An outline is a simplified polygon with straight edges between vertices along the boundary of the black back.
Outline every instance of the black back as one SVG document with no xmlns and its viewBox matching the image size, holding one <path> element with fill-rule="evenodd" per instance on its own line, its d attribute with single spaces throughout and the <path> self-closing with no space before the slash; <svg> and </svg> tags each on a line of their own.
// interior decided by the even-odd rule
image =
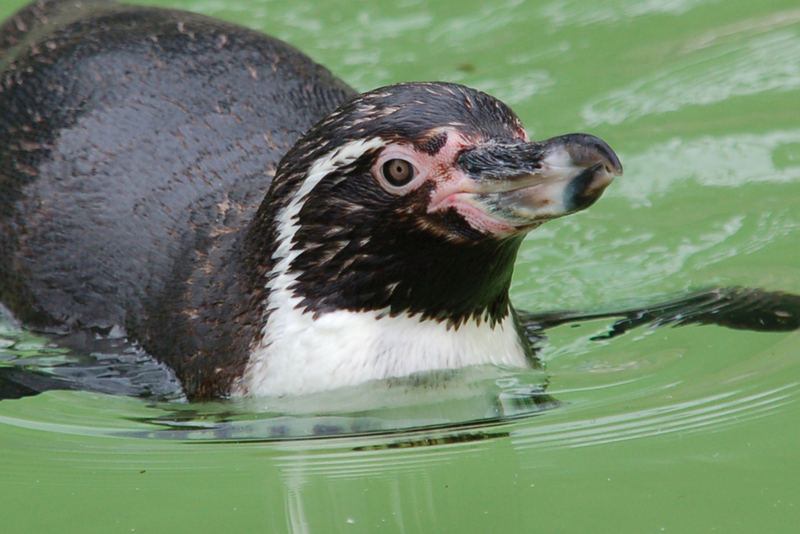
<svg viewBox="0 0 800 534">
<path fill-rule="evenodd" d="M 238 256 L 241 232 L 263 199 L 279 160 L 305 131 L 354 92 L 292 46 L 254 31 L 191 13 L 107 2 L 38 2 L 22 10 L 0 28 L 0 299 L 26 323 L 43 328 L 105 328 L 119 323 L 175 369 L 190 397 L 206 397 L 223 393 L 244 364 L 259 307 L 251 305 L 252 286 Z"/>
</svg>

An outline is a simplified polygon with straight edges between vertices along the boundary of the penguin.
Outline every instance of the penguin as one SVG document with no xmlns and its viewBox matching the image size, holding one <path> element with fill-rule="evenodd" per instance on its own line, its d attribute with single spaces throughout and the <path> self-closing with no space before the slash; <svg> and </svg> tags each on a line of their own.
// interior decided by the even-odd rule
<svg viewBox="0 0 800 534">
<path fill-rule="evenodd" d="M 494 97 L 462 85 L 440 82 L 401 83 L 359 94 L 292 46 L 250 29 L 188 12 L 99 1 L 43 0 L 27 6 L 0 26 L 0 301 L 28 327 L 51 332 L 120 332 L 175 372 L 188 398 L 196 400 L 233 396 L 302 394 L 427 371 L 490 364 L 524 368 L 538 365 L 508 292 L 516 254 L 525 234 L 546 221 L 588 208 L 623 169 L 617 155 L 602 139 L 581 132 L 533 142 L 512 110 Z"/>
</svg>

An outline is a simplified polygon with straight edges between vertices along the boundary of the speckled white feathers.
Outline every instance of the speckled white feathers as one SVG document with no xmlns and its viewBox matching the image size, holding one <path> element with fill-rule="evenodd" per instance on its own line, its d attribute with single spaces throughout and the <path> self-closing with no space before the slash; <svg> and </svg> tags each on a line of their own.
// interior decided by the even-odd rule
<svg viewBox="0 0 800 534">
<path fill-rule="evenodd" d="M 529 364 L 510 315 L 493 326 L 486 322 L 468 321 L 456 329 L 436 320 L 421 320 L 416 316 L 403 315 L 392 317 L 385 313 L 373 311 L 355 312 L 340 310 L 324 314 L 315 319 L 312 314 L 292 308 L 278 313 L 281 331 L 266 332 L 261 343 L 253 353 L 237 390 L 237 394 L 268 395 L 301 394 L 361 383 L 368 380 L 409 375 L 416 372 L 481 364 L 492 364 L 523 367 Z M 271 321 L 273 329 L 278 326 L 277 321 Z"/>
<path fill-rule="evenodd" d="M 358 312 L 339 310 L 316 316 L 299 308 L 300 299 L 290 290 L 297 276 L 290 272 L 290 264 L 301 252 L 292 249 L 298 228 L 297 217 L 309 194 L 323 178 L 338 168 L 352 162 L 366 152 L 382 147 L 386 142 L 379 137 L 347 143 L 312 165 L 305 180 L 288 205 L 277 215 L 279 245 L 274 254 L 275 269 L 268 281 L 268 318 L 250 355 L 244 374 L 234 388 L 233 395 L 278 395 L 307 393 L 360 383 L 368 380 L 402 376 L 422 371 L 489 363 L 521 367 L 528 365 L 526 353 L 514 326 L 512 314 L 493 325 L 486 321 L 468 320 L 456 328 L 444 321 L 426 320 L 404 314 L 392 316 L 385 310 Z"/>
</svg>

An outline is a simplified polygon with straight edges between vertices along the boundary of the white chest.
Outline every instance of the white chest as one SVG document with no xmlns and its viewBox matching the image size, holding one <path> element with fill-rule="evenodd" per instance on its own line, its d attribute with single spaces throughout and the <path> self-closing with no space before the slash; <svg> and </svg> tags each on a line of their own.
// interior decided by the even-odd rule
<svg viewBox="0 0 800 534">
<path fill-rule="evenodd" d="M 527 354 L 514 327 L 511 315 L 493 327 L 485 322 L 468 321 L 457 329 L 448 327 L 446 323 L 406 315 L 394 317 L 379 311 L 365 312 L 335 311 L 315 317 L 298 309 L 301 300 L 292 289 L 298 277 L 289 268 L 300 253 L 292 244 L 298 228 L 297 218 L 308 194 L 331 171 L 352 161 L 367 150 L 383 146 L 383 140 L 376 138 L 347 143 L 312 165 L 304 181 L 285 208 L 276 215 L 279 245 L 272 256 L 275 261 L 274 273 L 266 282 L 269 295 L 266 307 L 271 310 L 251 353 L 243 375 L 234 388 L 234 395 L 278 395 L 307 393 L 361 383 L 368 380 L 404 376 L 417 372 L 489 363 L 523 367 L 528 365 Z"/>
<path fill-rule="evenodd" d="M 271 313 L 262 339 L 252 352 L 244 374 L 235 392 L 241 395 L 278 395 L 307 393 L 361 383 L 368 380 L 409 375 L 416 372 L 484 364 L 494 364 L 522 367 L 528 366 L 526 353 L 515 330 L 511 316 L 492 327 L 485 323 L 470 321 L 456 329 L 434 320 L 420 320 L 416 317 L 402 316 L 393 317 L 375 312 L 334 311 L 314 319 L 313 315 L 293 309 L 282 308 Z"/>
</svg>

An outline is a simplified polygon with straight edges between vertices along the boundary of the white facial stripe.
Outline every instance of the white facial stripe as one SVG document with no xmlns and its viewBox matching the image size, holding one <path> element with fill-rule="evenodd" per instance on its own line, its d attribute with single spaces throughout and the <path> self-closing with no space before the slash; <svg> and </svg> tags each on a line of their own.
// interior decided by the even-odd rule
<svg viewBox="0 0 800 534">
<path fill-rule="evenodd" d="M 370 150 L 379 148 L 385 144 L 380 137 L 371 139 L 354 141 L 343 145 L 330 154 L 315 161 L 311 166 L 305 179 L 288 204 L 276 217 L 278 224 L 278 245 L 272 258 L 275 262 L 274 275 L 267 280 L 268 300 L 266 308 L 270 310 L 269 317 L 261 331 L 261 337 L 251 353 L 244 375 L 236 388 L 240 394 L 250 389 L 249 383 L 271 375 L 281 376 L 279 371 L 270 371 L 273 366 L 271 362 L 275 354 L 292 359 L 298 355 L 282 352 L 291 349 L 285 345 L 291 341 L 291 336 L 305 336 L 305 330 L 312 329 L 311 316 L 296 309 L 302 299 L 293 295 L 290 288 L 296 280 L 296 275 L 289 273 L 289 268 L 301 251 L 292 249 L 295 235 L 299 228 L 297 218 L 308 196 L 323 178 L 340 167 L 350 163 Z M 299 316 L 304 317 L 298 323 Z"/>
<path fill-rule="evenodd" d="M 307 176 L 303 183 L 296 193 L 292 202 L 303 202 L 306 195 L 312 191 L 320 181 L 323 178 L 331 172 L 342 166 L 352 162 L 363 155 L 370 150 L 379 148 L 385 144 L 385 141 L 378 137 L 369 139 L 354 141 L 345 144 L 338 148 L 331 154 L 315 161 L 310 168 Z"/>
<path fill-rule="evenodd" d="M 420 320 L 419 316 L 402 315 L 393 317 L 386 310 L 357 312 L 342 310 L 326 313 L 318 317 L 299 308 L 301 300 L 290 291 L 297 275 L 289 272 L 289 267 L 301 251 L 292 249 L 294 237 L 299 229 L 297 218 L 308 196 L 325 176 L 356 159 L 367 151 L 385 146 L 384 140 L 374 138 L 366 141 L 355 141 L 344 145 L 328 156 L 314 162 L 305 180 L 286 207 L 277 215 L 279 244 L 273 256 L 276 266 L 267 283 L 269 316 L 250 357 L 243 375 L 234 388 L 233 395 L 278 395 L 307 393 L 361 383 L 368 380 L 402 376 L 417 372 L 482 364 L 496 364 L 523 367 L 528 366 L 527 353 L 514 326 L 511 314 L 493 327 L 485 321 L 469 320 L 456 329 L 436 320 Z"/>
<path fill-rule="evenodd" d="M 288 274 L 289 268 L 294 259 L 301 253 L 297 250 L 292 250 L 295 235 L 298 229 L 297 218 L 308 196 L 323 178 L 338 168 L 355 160 L 369 150 L 378 148 L 385 143 L 379 138 L 373 138 L 368 140 L 353 141 L 340 147 L 330 155 L 319 159 L 312 164 L 306 178 L 294 195 L 291 201 L 276 217 L 279 222 L 278 229 L 278 246 L 273 255 L 273 259 L 276 263 L 275 271 L 277 275 L 267 283 L 270 293 L 268 309 L 275 310 L 287 305 L 295 306 L 300 299 L 293 299 L 288 289 L 296 278 Z M 267 323 L 262 331 L 262 336 L 266 336 L 269 327 Z"/>
<path fill-rule="evenodd" d="M 310 168 L 307 176 L 293 197 L 290 203 L 276 216 L 279 222 L 278 233 L 279 244 L 272 258 L 279 262 L 277 271 L 285 272 L 291 262 L 297 255 L 297 251 L 292 252 L 293 239 L 298 227 L 296 219 L 309 193 L 316 187 L 323 178 L 338 168 L 353 161 L 368 151 L 382 146 L 385 142 L 379 138 L 371 138 L 373 139 L 353 141 L 338 148 L 333 153 L 315 161 Z M 283 269 L 281 264 L 285 264 Z"/>
</svg>

